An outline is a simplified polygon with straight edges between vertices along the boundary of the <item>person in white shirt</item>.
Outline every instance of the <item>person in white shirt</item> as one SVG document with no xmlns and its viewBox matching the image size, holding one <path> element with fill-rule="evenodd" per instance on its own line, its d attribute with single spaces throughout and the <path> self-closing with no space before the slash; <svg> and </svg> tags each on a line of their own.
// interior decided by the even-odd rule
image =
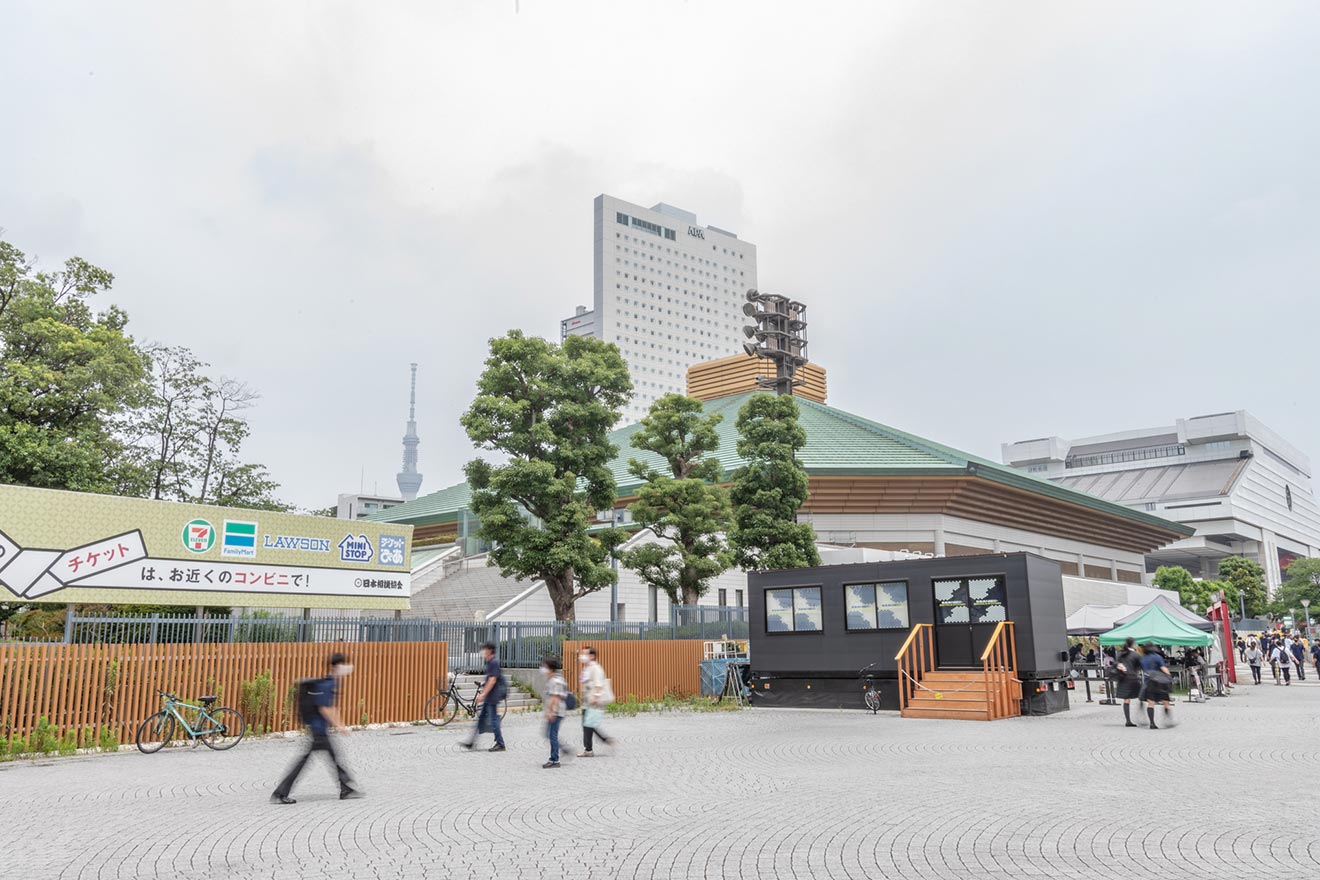
<svg viewBox="0 0 1320 880">
<path fill-rule="evenodd" d="M 1254 682 L 1257 686 L 1261 684 L 1261 665 L 1263 658 L 1263 653 L 1256 641 L 1253 639 L 1247 643 L 1247 647 L 1244 653 L 1245 662 L 1249 665 Z"/>
<path fill-rule="evenodd" d="M 1279 666 L 1285 686 L 1289 686 L 1291 682 L 1290 677 L 1290 673 L 1292 656 L 1285 646 L 1279 646 L 1274 648 L 1271 654 L 1271 660 Z"/>
<path fill-rule="evenodd" d="M 597 650 L 593 647 L 584 647 L 580 654 L 581 671 L 580 675 L 583 710 L 583 751 L 579 753 L 579 757 L 594 757 L 593 740 L 598 738 L 607 745 L 613 745 L 613 740 L 605 735 L 600 726 L 604 716 L 605 673 L 597 659 Z"/>
</svg>

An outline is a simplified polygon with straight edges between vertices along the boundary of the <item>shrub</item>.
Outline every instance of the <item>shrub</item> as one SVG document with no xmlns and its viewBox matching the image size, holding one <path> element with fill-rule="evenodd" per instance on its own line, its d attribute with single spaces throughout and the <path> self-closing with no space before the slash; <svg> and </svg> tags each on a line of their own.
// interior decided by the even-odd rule
<svg viewBox="0 0 1320 880">
<path fill-rule="evenodd" d="M 277 710 L 274 704 L 274 692 L 271 669 L 258 674 L 253 680 L 241 682 L 241 698 L 242 712 L 247 722 L 259 733 L 269 728 L 273 728 Z"/>
<path fill-rule="evenodd" d="M 117 734 L 113 728 L 108 726 L 101 729 L 98 745 L 101 751 L 117 751 L 119 746 L 119 740 Z"/>
<path fill-rule="evenodd" d="M 78 744 L 76 735 L 74 731 L 70 729 L 59 742 L 57 748 L 60 755 L 68 756 L 76 753 L 78 748 Z"/>
<path fill-rule="evenodd" d="M 38 754 L 47 754 L 55 752 L 59 745 L 59 740 L 57 732 L 46 717 L 42 716 L 39 719 L 30 739 L 31 751 Z"/>
</svg>

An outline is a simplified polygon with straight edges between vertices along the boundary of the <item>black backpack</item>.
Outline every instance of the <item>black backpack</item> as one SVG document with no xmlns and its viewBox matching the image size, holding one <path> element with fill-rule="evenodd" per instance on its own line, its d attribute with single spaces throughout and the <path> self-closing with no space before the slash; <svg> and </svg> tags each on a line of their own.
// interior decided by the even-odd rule
<svg viewBox="0 0 1320 880">
<path fill-rule="evenodd" d="M 295 700 L 299 719 L 305 725 L 311 725 L 321 714 L 318 701 L 326 680 L 322 678 L 306 678 L 299 680 L 296 684 L 296 696 Z"/>
</svg>

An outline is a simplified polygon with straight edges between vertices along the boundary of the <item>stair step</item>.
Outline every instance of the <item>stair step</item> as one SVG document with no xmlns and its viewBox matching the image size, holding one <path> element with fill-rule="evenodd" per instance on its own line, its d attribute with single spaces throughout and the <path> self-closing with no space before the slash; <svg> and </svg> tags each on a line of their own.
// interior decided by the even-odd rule
<svg viewBox="0 0 1320 880">
<path fill-rule="evenodd" d="M 970 704 L 986 705 L 988 701 L 983 693 L 976 694 L 958 693 L 945 693 L 936 691 L 942 696 L 924 692 L 909 699 L 909 705 L 926 704 L 951 704 L 959 706 Z"/>
<path fill-rule="evenodd" d="M 933 670 L 923 673 L 920 677 L 922 681 L 932 680 L 964 682 L 977 681 L 983 681 L 985 677 L 982 672 Z"/>
<path fill-rule="evenodd" d="M 903 709 L 901 715 L 906 718 L 946 719 L 955 720 L 988 720 L 988 712 L 985 707 L 975 708 L 957 708 L 946 706 L 942 706 L 938 708 L 929 708 L 910 706 Z"/>
</svg>

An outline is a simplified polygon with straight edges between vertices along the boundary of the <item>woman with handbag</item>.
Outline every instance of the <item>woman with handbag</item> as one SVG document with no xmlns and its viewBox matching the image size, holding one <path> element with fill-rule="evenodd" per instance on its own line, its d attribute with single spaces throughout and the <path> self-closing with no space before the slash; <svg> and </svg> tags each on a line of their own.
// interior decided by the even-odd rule
<svg viewBox="0 0 1320 880">
<path fill-rule="evenodd" d="M 613 745 L 614 740 L 606 736 L 601 727 L 604 716 L 604 708 L 612 699 L 612 694 L 608 692 L 609 684 L 604 671 L 597 659 L 597 650 L 593 647 L 584 647 L 579 656 L 581 667 L 580 679 L 583 710 L 583 751 L 579 753 L 579 757 L 594 757 L 593 740 L 598 738 L 607 745 Z"/>
</svg>

